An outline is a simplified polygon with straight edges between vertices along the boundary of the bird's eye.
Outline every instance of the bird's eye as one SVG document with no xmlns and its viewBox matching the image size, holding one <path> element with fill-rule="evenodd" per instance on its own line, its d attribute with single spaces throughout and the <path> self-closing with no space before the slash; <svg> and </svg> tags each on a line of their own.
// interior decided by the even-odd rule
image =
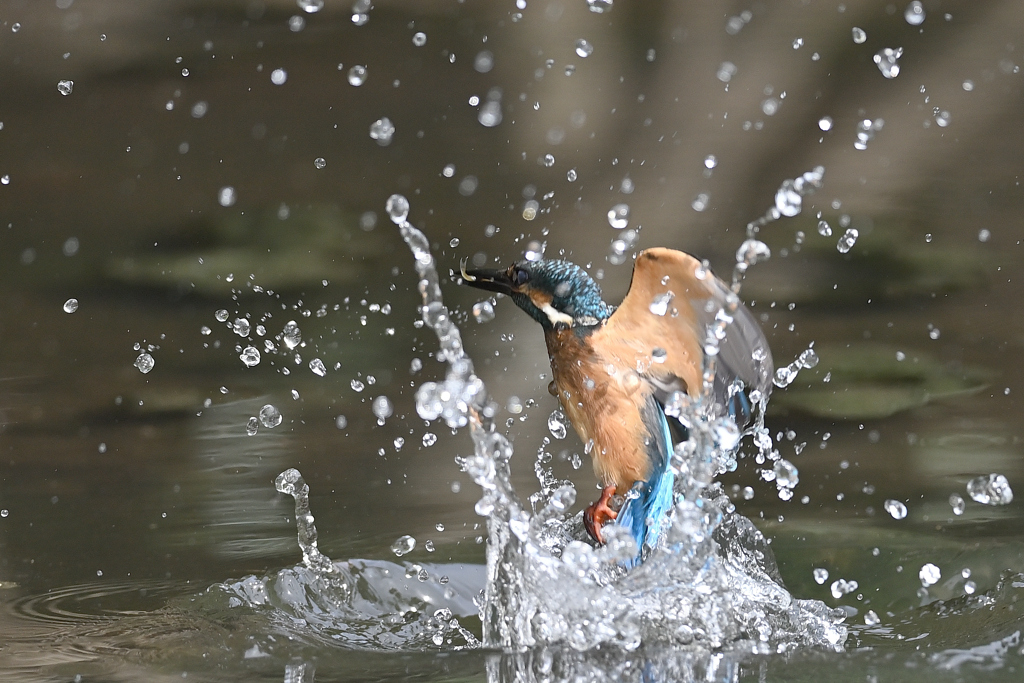
<svg viewBox="0 0 1024 683">
<path fill-rule="evenodd" d="M 529 272 L 521 268 L 514 266 L 511 270 L 510 275 L 510 279 L 515 286 L 519 287 L 527 283 L 530 278 Z"/>
</svg>

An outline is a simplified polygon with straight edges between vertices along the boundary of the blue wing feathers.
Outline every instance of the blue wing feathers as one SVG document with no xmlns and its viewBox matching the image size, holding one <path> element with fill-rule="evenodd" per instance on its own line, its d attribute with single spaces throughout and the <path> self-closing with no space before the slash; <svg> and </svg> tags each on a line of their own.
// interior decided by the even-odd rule
<svg viewBox="0 0 1024 683">
<path fill-rule="evenodd" d="M 629 529 L 638 547 L 638 555 L 626 564 L 629 568 L 642 562 L 645 547 L 652 548 L 656 546 L 661 533 L 665 518 L 673 504 L 674 475 L 669 465 L 673 451 L 673 441 L 667 418 L 660 404 L 652 396 L 644 413 L 644 419 L 652 438 L 647 450 L 651 463 L 651 475 L 641 488 L 639 497 L 627 499 L 615 522 Z"/>
</svg>

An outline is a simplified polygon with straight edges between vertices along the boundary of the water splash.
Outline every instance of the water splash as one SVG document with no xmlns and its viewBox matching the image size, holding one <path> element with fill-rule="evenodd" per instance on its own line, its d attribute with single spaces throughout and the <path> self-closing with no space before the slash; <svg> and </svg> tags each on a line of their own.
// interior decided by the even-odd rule
<svg viewBox="0 0 1024 683">
<path fill-rule="evenodd" d="M 542 488 L 525 506 L 510 483 L 509 462 L 514 449 L 493 423 L 499 406 L 489 398 L 463 347 L 460 334 L 443 302 L 428 239 L 407 221 L 408 201 L 393 195 L 388 204 L 404 207 L 393 219 L 414 255 L 424 323 L 436 333 L 447 369 L 444 382 L 424 384 L 417 393 L 417 411 L 426 420 L 443 418 L 453 428 L 469 426 L 475 449 L 461 464 L 483 493 L 475 508 L 488 521 L 487 580 L 480 608 L 484 646 L 516 651 L 542 646 L 564 646 L 580 652 L 609 644 L 630 651 L 643 644 L 664 643 L 718 648 L 740 642 L 759 652 L 783 651 L 798 644 L 840 648 L 846 637 L 841 614 L 816 601 L 795 600 L 782 586 L 766 540 L 750 521 L 733 513 L 733 506 L 712 478 L 734 467 L 741 431 L 713 402 L 717 349 L 740 301 L 733 292 L 710 325 L 705 343 L 704 395 L 692 400 L 680 392 L 667 407 L 690 429 L 690 439 L 677 446 L 671 464 L 677 480 L 677 500 L 661 542 L 641 565 L 627 572 L 623 564 L 638 552 L 627 528 L 606 526 L 607 545 L 595 548 L 586 541 L 581 516 L 568 513 L 577 496 L 571 483 L 552 480 L 538 467 Z M 772 442 L 758 419 L 748 433 L 756 433 L 760 444 Z M 763 409 L 769 387 L 766 381 L 751 399 Z M 783 465 L 785 487 L 797 483 L 796 471 Z M 820 180 L 820 172 L 796 185 L 800 191 Z"/>
<path fill-rule="evenodd" d="M 297 469 L 291 468 L 281 473 L 275 480 L 275 487 L 279 492 L 290 495 L 295 499 L 295 516 L 298 535 L 298 543 L 303 555 L 303 562 L 305 566 L 324 576 L 333 576 L 336 571 L 330 558 L 318 551 L 318 536 L 309 505 L 309 488 Z"/>
</svg>

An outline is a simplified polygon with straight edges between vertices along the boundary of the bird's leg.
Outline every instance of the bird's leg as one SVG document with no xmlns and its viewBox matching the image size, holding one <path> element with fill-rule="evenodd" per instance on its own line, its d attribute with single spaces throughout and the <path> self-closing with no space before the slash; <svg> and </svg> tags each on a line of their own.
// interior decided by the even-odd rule
<svg viewBox="0 0 1024 683">
<path fill-rule="evenodd" d="M 600 544 L 604 544 L 604 540 L 601 534 L 601 527 L 608 522 L 617 519 L 618 513 L 609 506 L 609 502 L 616 491 L 616 485 L 610 485 L 602 489 L 601 497 L 585 509 L 583 517 L 586 530 L 593 539 Z"/>
</svg>

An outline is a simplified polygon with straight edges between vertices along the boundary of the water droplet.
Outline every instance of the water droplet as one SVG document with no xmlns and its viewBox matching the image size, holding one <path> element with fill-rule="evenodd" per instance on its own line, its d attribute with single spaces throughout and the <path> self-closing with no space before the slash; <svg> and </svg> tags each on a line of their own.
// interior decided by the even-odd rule
<svg viewBox="0 0 1024 683">
<path fill-rule="evenodd" d="M 488 73 L 493 69 L 494 63 L 494 56 L 492 52 L 485 50 L 478 53 L 477 54 L 474 59 L 474 70 L 480 73 Z"/>
<path fill-rule="evenodd" d="M 779 212 L 784 216 L 790 217 L 798 215 L 802 209 L 802 195 L 795 189 L 793 181 L 787 180 L 780 187 L 777 191 L 775 197 L 775 205 Z"/>
<path fill-rule="evenodd" d="M 799 372 L 791 366 L 784 366 L 776 369 L 773 381 L 775 385 L 781 388 L 784 388 L 790 385 L 796 377 Z"/>
<path fill-rule="evenodd" d="M 431 432 L 425 432 L 422 438 L 422 445 L 425 447 L 429 447 L 435 444 L 437 440 L 437 435 Z"/>
<path fill-rule="evenodd" d="M 237 202 L 237 196 L 235 188 L 231 186 L 223 186 L 218 193 L 218 203 L 224 207 L 231 207 Z"/>
<path fill-rule="evenodd" d="M 0 184 L 5 185 L 9 185 L 10 183 L 10 178 L 9 174 L 5 174 L 2 176 L 0 176 Z"/>
<path fill-rule="evenodd" d="M 716 77 L 723 83 L 729 83 L 736 74 L 737 72 L 737 67 L 732 62 L 723 62 L 716 73 Z"/>
<path fill-rule="evenodd" d="M 79 303 L 77 299 L 73 298 L 70 298 L 64 303 L 63 308 L 64 312 L 69 314 L 73 313 L 77 311 L 79 307 Z"/>
<path fill-rule="evenodd" d="M 827 237 L 832 235 L 832 229 L 828 223 L 824 220 L 820 220 L 818 223 L 818 231 L 820 235 Z"/>
<path fill-rule="evenodd" d="M 568 169 L 567 176 L 567 180 L 570 182 L 575 182 L 578 177 L 578 173 L 576 168 Z"/>
<path fill-rule="evenodd" d="M 7 518 L 9 515 L 9 510 L 7 509 L 0 509 L 0 518 Z"/>
<path fill-rule="evenodd" d="M 134 366 L 138 368 L 141 373 L 146 374 L 150 372 L 155 365 L 155 360 L 149 353 L 143 352 L 135 359 Z"/>
<path fill-rule="evenodd" d="M 884 119 L 879 119 L 873 120 L 865 119 L 857 123 L 857 134 L 854 147 L 859 150 L 866 150 L 868 142 L 874 138 L 876 132 L 882 129 L 884 125 Z"/>
<path fill-rule="evenodd" d="M 393 404 L 387 396 L 379 396 L 373 400 L 372 407 L 373 413 L 382 421 L 393 414 Z"/>
<path fill-rule="evenodd" d="M 965 92 L 969 92 L 973 91 L 974 87 L 974 81 L 967 79 L 962 84 L 962 88 Z"/>
<path fill-rule="evenodd" d="M 282 341 L 289 350 L 293 350 L 301 343 L 302 339 L 301 331 L 296 322 L 293 320 L 285 324 L 282 334 Z"/>
<path fill-rule="evenodd" d="M 925 10 L 921 2 L 917 0 L 913 0 L 906 8 L 904 15 L 906 22 L 914 27 L 920 25 L 925 21 L 926 15 Z"/>
<path fill-rule="evenodd" d="M 884 508 L 891 517 L 897 520 L 901 520 L 907 517 L 908 511 L 904 503 L 900 501 L 892 499 L 887 499 L 884 503 Z"/>
<path fill-rule="evenodd" d="M 327 370 L 325 365 L 322 360 L 318 358 L 315 358 L 309 362 L 309 367 L 312 372 L 316 375 L 322 377 L 326 375 Z"/>
<path fill-rule="evenodd" d="M 413 551 L 417 541 L 411 536 L 407 535 L 403 535 L 394 542 L 391 547 L 391 550 L 396 556 L 401 557 Z"/>
<path fill-rule="evenodd" d="M 501 104 L 499 100 L 490 100 L 481 107 L 478 116 L 478 120 L 480 124 L 486 127 L 496 127 L 502 120 Z"/>
<path fill-rule="evenodd" d="M 848 253 L 856 242 L 859 235 L 858 229 L 850 228 L 839 238 L 837 245 L 837 250 L 841 253 Z"/>
<path fill-rule="evenodd" d="M 289 30 L 293 32 L 299 32 L 303 30 L 305 26 L 305 19 L 299 15 L 295 15 L 290 17 L 288 21 Z"/>
<path fill-rule="evenodd" d="M 736 254 L 736 262 L 744 264 L 748 266 L 768 260 L 771 254 L 769 247 L 762 241 L 750 239 L 742 243 Z"/>
<path fill-rule="evenodd" d="M 991 236 L 991 232 L 987 229 L 980 229 L 978 235 L 978 240 L 981 242 L 988 242 Z"/>
<path fill-rule="evenodd" d="M 73 90 L 74 82 L 71 80 L 60 80 L 57 85 L 58 90 L 62 96 L 67 96 L 71 94 Z"/>
<path fill-rule="evenodd" d="M 863 44 L 867 40 L 867 36 L 866 32 L 862 29 L 858 27 L 853 27 L 852 31 L 852 35 L 853 41 L 857 44 Z"/>
<path fill-rule="evenodd" d="M 813 348 L 808 348 L 801 353 L 798 359 L 799 364 L 804 368 L 808 369 L 816 367 L 820 360 Z"/>
<path fill-rule="evenodd" d="M 591 12 L 600 14 L 611 11 L 613 4 L 613 0 L 587 0 L 588 7 Z"/>
<path fill-rule="evenodd" d="M 1005 475 L 993 473 L 974 478 L 968 482 L 966 489 L 971 498 L 978 503 L 995 506 L 1009 504 L 1013 499 L 1013 494 Z"/>
<path fill-rule="evenodd" d="M 549 416 L 547 420 L 547 427 L 554 438 L 558 439 L 562 439 L 566 438 L 567 432 L 565 415 L 559 410 L 554 410 Z"/>
<path fill-rule="evenodd" d="M 315 168 L 319 169 L 323 169 L 326 165 L 326 160 L 322 157 L 317 157 L 314 161 Z"/>
<path fill-rule="evenodd" d="M 691 207 L 698 212 L 702 212 L 707 209 L 710 199 L 709 193 L 703 192 L 697 195 L 691 203 Z"/>
<path fill-rule="evenodd" d="M 949 495 L 949 503 L 954 514 L 958 516 L 962 515 L 965 510 L 966 505 L 964 499 L 956 493 Z"/>
<path fill-rule="evenodd" d="M 919 579 L 924 587 L 928 587 L 933 585 L 939 581 L 941 577 L 941 570 L 935 565 L 931 563 L 927 563 L 922 566 L 919 572 Z"/>
<path fill-rule="evenodd" d="M 951 115 L 949 111 L 943 110 L 938 110 L 937 107 L 934 116 L 936 123 L 939 127 L 946 127 L 950 124 L 951 120 Z"/>
<path fill-rule="evenodd" d="M 353 379 L 350 383 L 351 388 L 358 393 L 358 392 L 362 392 L 365 388 L 365 384 L 361 381 L 357 379 Z"/>
<path fill-rule="evenodd" d="M 894 79 L 899 75 L 900 71 L 898 60 L 902 57 L 903 51 L 902 47 L 896 48 L 884 48 L 873 56 L 873 60 L 878 67 L 883 76 L 888 79 Z"/>
<path fill-rule="evenodd" d="M 347 78 L 350 85 L 358 87 L 365 83 L 367 76 L 367 70 L 366 66 L 360 65 L 355 65 L 349 69 Z"/>
<path fill-rule="evenodd" d="M 421 32 L 418 32 L 413 35 L 412 40 L 413 44 L 418 47 L 425 45 L 427 41 L 427 37 L 425 33 Z"/>
<path fill-rule="evenodd" d="M 12 26 L 11 29 L 12 33 L 17 33 L 19 32 L 21 28 L 21 24 L 19 22 L 15 22 Z"/>
<path fill-rule="evenodd" d="M 826 132 L 832 129 L 833 123 L 833 119 L 829 116 L 825 116 L 818 120 L 818 125 L 819 129 Z"/>
<path fill-rule="evenodd" d="M 822 585 L 828 580 L 829 574 L 828 570 L 823 568 L 815 568 L 812 573 L 814 579 L 817 584 Z"/>
<path fill-rule="evenodd" d="M 804 44 L 804 39 L 802 38 L 797 38 L 793 40 L 792 46 L 794 50 L 801 48 Z"/>
<path fill-rule="evenodd" d="M 248 367 L 253 367 L 259 364 L 261 360 L 261 355 L 258 349 L 252 346 L 247 346 L 242 352 L 239 357 L 243 363 Z"/>
<path fill-rule="evenodd" d="M 283 69 L 279 68 L 275 69 L 271 72 L 271 82 L 276 85 L 280 85 L 284 84 L 287 80 L 287 72 Z"/>
<path fill-rule="evenodd" d="M 667 291 L 655 296 L 649 306 L 649 309 L 652 314 L 660 316 L 664 316 L 668 313 L 669 307 L 675 295 L 673 291 Z"/>
<path fill-rule="evenodd" d="M 258 432 L 259 422 L 256 417 L 250 417 L 247 422 L 246 427 L 246 432 L 248 436 L 254 436 Z"/>
<path fill-rule="evenodd" d="M 390 119 L 385 116 L 371 124 L 369 134 L 371 139 L 375 140 L 379 146 L 386 146 L 390 145 L 393 136 L 395 132 L 395 128 Z"/>
<path fill-rule="evenodd" d="M 790 489 L 794 488 L 799 482 L 799 473 L 797 468 L 786 459 L 781 458 L 775 462 L 773 469 L 775 474 L 775 480 L 777 487 Z"/>
<path fill-rule="evenodd" d="M 266 428 L 274 428 L 282 424 L 283 418 L 279 410 L 271 404 L 265 404 L 259 412 L 259 420 L 262 426 Z"/>
<path fill-rule="evenodd" d="M 589 42 L 584 39 L 577 39 L 575 46 L 575 50 L 577 55 L 582 58 L 588 58 L 593 52 L 593 46 Z"/>
<path fill-rule="evenodd" d="M 844 595 L 855 591 L 859 586 L 858 582 L 855 580 L 838 579 L 831 584 L 830 589 L 831 594 L 835 599 L 839 599 Z"/>
<path fill-rule="evenodd" d="M 609 224 L 616 229 L 623 229 L 628 225 L 630 214 L 630 206 L 624 203 L 620 203 L 612 207 L 608 212 L 607 216 Z"/>
<path fill-rule="evenodd" d="M 495 316 L 493 305 L 489 300 L 486 300 L 475 303 L 472 309 L 472 314 L 475 320 L 479 323 L 484 323 L 493 320 Z"/>
<path fill-rule="evenodd" d="M 549 153 L 540 158 L 541 165 L 549 168 L 553 166 L 555 162 L 555 157 Z"/>
<path fill-rule="evenodd" d="M 865 614 L 864 619 L 865 625 L 870 626 L 874 626 L 880 624 L 880 619 L 876 613 L 872 610 L 868 610 Z"/>
<path fill-rule="evenodd" d="M 297 0 L 298 6 L 304 11 L 308 13 L 315 13 L 320 11 L 324 6 L 324 0 Z"/>
<path fill-rule="evenodd" d="M 479 182 L 476 176 L 468 175 L 462 179 L 459 184 L 458 190 L 461 195 L 467 197 L 474 194 L 479 185 Z"/>
<path fill-rule="evenodd" d="M 407 199 L 403 195 L 393 194 L 386 200 L 385 208 L 391 219 L 395 224 L 399 225 L 405 222 L 408 216 L 410 209 L 410 205 Z"/>
<path fill-rule="evenodd" d="M 231 326 L 234 333 L 241 337 L 248 337 L 251 329 L 249 321 L 244 318 L 236 318 Z"/>
<path fill-rule="evenodd" d="M 717 158 L 714 154 L 710 154 L 705 157 L 704 162 L 705 168 L 709 170 L 713 169 L 717 166 L 718 162 Z"/>
</svg>

